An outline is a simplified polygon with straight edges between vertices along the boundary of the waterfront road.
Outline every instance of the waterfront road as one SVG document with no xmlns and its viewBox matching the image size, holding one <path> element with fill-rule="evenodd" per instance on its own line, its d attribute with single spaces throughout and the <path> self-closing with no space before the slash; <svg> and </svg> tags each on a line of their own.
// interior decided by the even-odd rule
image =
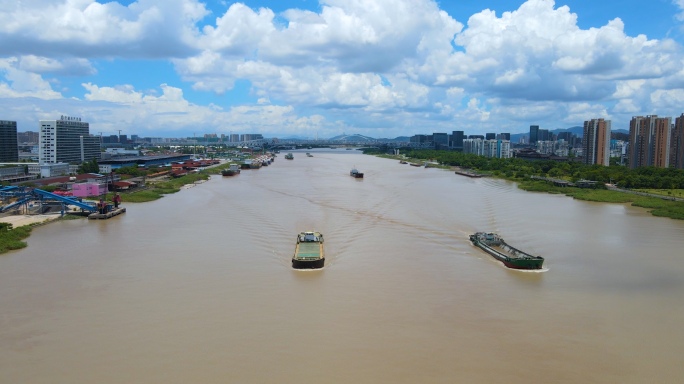
<svg viewBox="0 0 684 384">
<path fill-rule="evenodd" d="M 680 198 L 676 197 L 649 193 L 627 189 L 620 188 L 612 184 L 605 183 L 606 188 L 610 190 L 621 192 L 634 194 L 644 196 L 658 198 L 665 200 L 678 201 L 684 201 L 684 198 Z"/>
</svg>

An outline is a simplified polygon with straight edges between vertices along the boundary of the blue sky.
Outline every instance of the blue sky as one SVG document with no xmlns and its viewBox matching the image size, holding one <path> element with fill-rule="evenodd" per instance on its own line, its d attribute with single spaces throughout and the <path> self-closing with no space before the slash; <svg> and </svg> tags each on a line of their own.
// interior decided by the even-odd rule
<svg viewBox="0 0 684 384">
<path fill-rule="evenodd" d="M 631 116 L 653 114 L 676 117 L 684 113 L 684 0 L 566 1 L 454 0 L 450 1 L 414 0 L 247 0 L 242 2 L 183 0 L 94 1 L 90 0 L 0 0 L 0 119 L 17 121 L 19 131 L 37 130 L 39 119 L 57 119 L 60 115 L 77 116 L 90 123 L 92 133 L 136 135 L 154 137 L 178 137 L 208 134 L 261 133 L 268 137 L 330 137 L 344 133 L 357 133 L 373 137 L 391 137 L 463 130 L 469 135 L 487 132 L 525 132 L 532 123 L 546 129 L 571 127 L 591 118 L 610 118 L 614 129 L 627 129 Z"/>
</svg>

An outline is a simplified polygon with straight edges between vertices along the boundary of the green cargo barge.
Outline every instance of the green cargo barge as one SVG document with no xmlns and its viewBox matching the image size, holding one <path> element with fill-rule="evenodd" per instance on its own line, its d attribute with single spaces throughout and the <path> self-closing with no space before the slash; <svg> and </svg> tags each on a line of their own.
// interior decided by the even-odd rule
<svg viewBox="0 0 684 384">
<path fill-rule="evenodd" d="M 544 261 L 544 257 L 529 254 L 513 247 L 508 244 L 498 235 L 493 233 L 478 232 L 469 236 L 472 243 L 503 263 L 507 267 L 515 269 L 521 269 L 528 270 L 541 269 Z"/>
<path fill-rule="evenodd" d="M 294 255 L 292 259 L 292 267 L 296 269 L 318 269 L 323 267 L 325 260 L 323 246 L 323 236 L 320 232 L 310 231 L 306 231 L 300 233 L 297 237 L 297 242 Z"/>
</svg>

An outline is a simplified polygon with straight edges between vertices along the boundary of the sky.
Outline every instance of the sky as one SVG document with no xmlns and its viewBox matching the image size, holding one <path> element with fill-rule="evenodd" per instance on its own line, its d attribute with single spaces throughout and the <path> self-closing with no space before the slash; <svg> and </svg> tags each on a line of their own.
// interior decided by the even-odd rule
<svg viewBox="0 0 684 384">
<path fill-rule="evenodd" d="M 82 0 L 0 0 L 0 120 L 17 120 L 18 131 L 38 131 L 38 120 L 74 116 L 90 123 L 90 134 L 124 134 L 145 137 L 200 137 L 206 134 L 260 133 L 267 137 L 329 138 L 341 134 L 359 134 L 381 139 L 462 130 L 469 134 L 526 132 L 532 124 L 544 129 L 568 128 L 597 117 L 611 120 L 613 129 L 628 129 L 631 116 L 650 115 L 677 117 L 684 113 L 684 0 L 441 0 L 247 0 L 240 2 L 221 0 L 131 0 L 107 1 Z"/>
</svg>

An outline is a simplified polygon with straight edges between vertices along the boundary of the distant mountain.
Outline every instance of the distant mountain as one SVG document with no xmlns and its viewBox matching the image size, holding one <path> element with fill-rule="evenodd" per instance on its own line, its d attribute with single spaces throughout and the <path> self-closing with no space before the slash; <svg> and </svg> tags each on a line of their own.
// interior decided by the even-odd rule
<svg viewBox="0 0 684 384">
<path fill-rule="evenodd" d="M 410 137 L 406 136 L 400 136 L 392 139 L 386 138 L 380 138 L 376 139 L 379 141 L 386 142 L 410 142 Z"/>
<path fill-rule="evenodd" d="M 384 138 L 375 139 L 371 137 L 358 134 L 343 134 L 329 138 L 328 140 L 333 141 L 350 142 L 377 141 L 375 140 L 386 142 L 386 141 L 403 142 L 410 142 L 410 136 L 400 136 L 392 139 Z M 581 138 L 583 135 L 583 126 L 574 126 L 567 128 L 560 128 L 549 131 L 557 135 L 563 132 L 570 132 Z M 511 134 L 511 143 L 518 143 L 523 136 L 527 136 L 529 139 L 529 132 L 519 133 Z M 622 135 L 628 134 L 628 131 L 623 129 L 612 130 L 613 137 L 617 136 L 622 137 Z M 305 139 L 304 137 L 294 136 L 289 139 Z"/>
<path fill-rule="evenodd" d="M 549 131 L 557 135 L 560 133 L 565 132 L 569 132 L 574 134 L 579 137 L 583 137 L 583 126 L 573 126 L 573 127 L 562 129 L 557 129 Z"/>
</svg>

